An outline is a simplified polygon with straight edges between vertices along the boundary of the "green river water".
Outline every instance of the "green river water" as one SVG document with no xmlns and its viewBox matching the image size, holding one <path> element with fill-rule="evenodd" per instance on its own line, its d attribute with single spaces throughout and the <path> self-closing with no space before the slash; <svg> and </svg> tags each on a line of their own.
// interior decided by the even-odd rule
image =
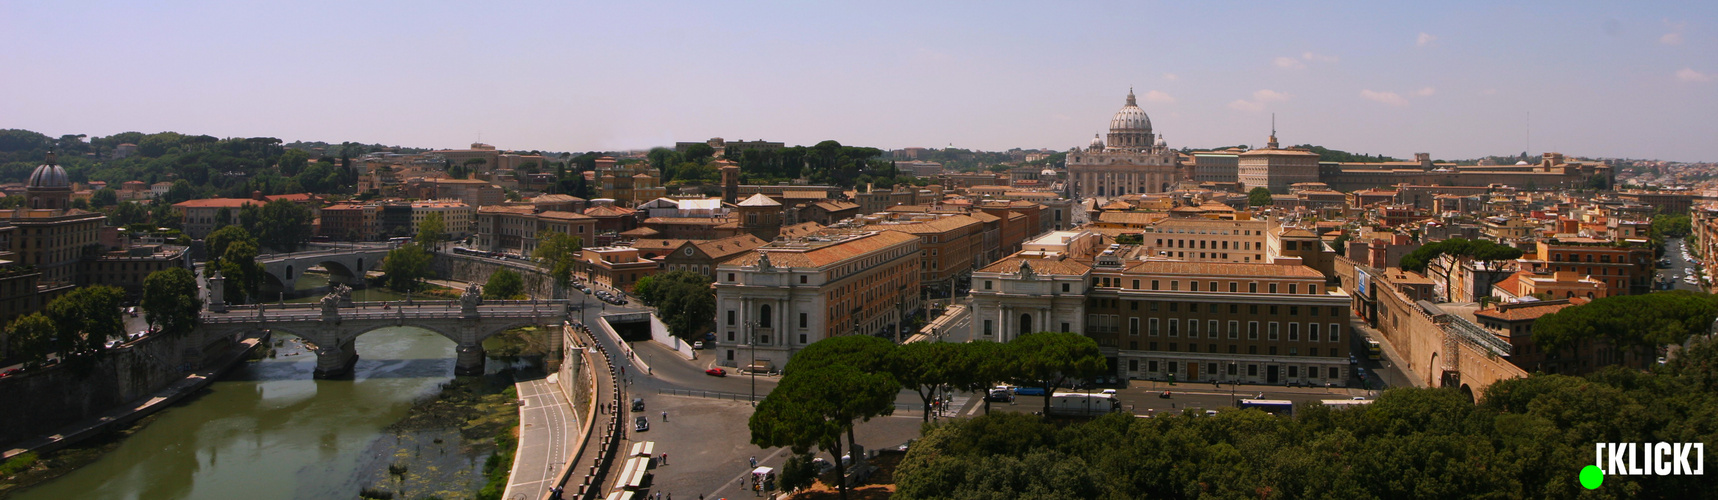
<svg viewBox="0 0 1718 500">
<path fill-rule="evenodd" d="M 420 453 L 437 453 L 444 457 L 436 465 L 443 475 L 435 486 L 449 492 L 473 492 L 484 456 L 465 456 L 458 448 L 457 433 L 448 433 L 447 444 L 431 445 L 428 434 L 397 436 L 383 429 L 405 415 L 415 402 L 431 396 L 453 376 L 455 343 L 430 331 L 409 327 L 389 327 L 359 336 L 356 346 L 360 357 L 352 380 L 313 380 L 315 358 L 293 337 L 276 337 L 282 342 L 275 357 L 241 365 L 200 394 L 168 410 L 94 463 L 13 496 L 22 500 L 99 499 L 315 499 L 356 498 L 359 489 L 386 477 L 387 449 L 399 442 L 413 443 Z M 391 300 L 399 297 L 385 291 L 361 290 L 354 294 L 355 300 Z"/>
</svg>

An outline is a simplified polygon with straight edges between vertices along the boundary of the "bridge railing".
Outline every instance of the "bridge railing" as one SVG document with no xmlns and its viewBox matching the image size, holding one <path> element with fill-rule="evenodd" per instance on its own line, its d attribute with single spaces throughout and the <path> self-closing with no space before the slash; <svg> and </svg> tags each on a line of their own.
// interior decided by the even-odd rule
<svg viewBox="0 0 1718 500">
<path fill-rule="evenodd" d="M 365 307 L 350 307 L 340 308 L 339 318 L 344 319 L 459 319 L 464 317 L 463 310 L 453 301 L 436 301 L 432 303 L 421 303 L 408 306 L 392 305 L 384 310 L 382 302 L 367 302 L 357 303 Z M 478 316 L 484 318 L 552 318 L 561 316 L 561 309 L 552 306 L 567 304 L 565 300 L 546 300 L 542 301 L 496 301 L 504 304 L 485 304 L 478 309 Z M 288 304 L 287 306 L 277 305 L 265 305 L 260 321 L 297 321 L 318 320 L 321 316 L 319 304 Z M 260 322 L 254 305 L 246 308 L 223 314 L 204 313 L 202 319 L 205 324 L 235 324 Z M 523 306 L 536 306 L 525 310 Z"/>
</svg>

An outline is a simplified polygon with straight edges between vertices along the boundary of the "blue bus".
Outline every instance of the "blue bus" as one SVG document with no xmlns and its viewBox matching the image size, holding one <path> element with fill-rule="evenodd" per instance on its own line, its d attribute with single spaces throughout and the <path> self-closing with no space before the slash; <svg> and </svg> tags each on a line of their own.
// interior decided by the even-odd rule
<svg viewBox="0 0 1718 500">
<path fill-rule="evenodd" d="M 1270 414 L 1282 416 L 1291 416 L 1293 409 L 1293 402 L 1286 400 L 1245 399 L 1237 402 L 1237 406 L 1242 409 L 1255 408 Z"/>
</svg>

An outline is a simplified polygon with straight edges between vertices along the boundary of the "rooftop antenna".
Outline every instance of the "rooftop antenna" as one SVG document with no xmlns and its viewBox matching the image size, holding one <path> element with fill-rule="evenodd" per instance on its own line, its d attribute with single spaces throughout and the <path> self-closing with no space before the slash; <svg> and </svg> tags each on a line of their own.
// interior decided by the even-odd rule
<svg viewBox="0 0 1718 500">
<path fill-rule="evenodd" d="M 1526 148 L 1523 153 L 1526 155 L 1531 155 L 1531 114 L 1530 110 L 1526 112 L 1526 122 L 1525 126 L 1526 136 Z"/>
</svg>

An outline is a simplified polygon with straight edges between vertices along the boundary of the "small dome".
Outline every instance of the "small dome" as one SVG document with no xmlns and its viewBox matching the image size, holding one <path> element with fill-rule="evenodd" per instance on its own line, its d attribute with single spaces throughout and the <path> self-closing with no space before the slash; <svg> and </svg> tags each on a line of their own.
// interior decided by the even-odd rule
<svg viewBox="0 0 1718 500">
<path fill-rule="evenodd" d="M 35 169 L 30 176 L 26 185 L 27 188 L 70 188 L 69 179 L 65 169 L 57 164 L 54 154 L 50 152 L 47 156 L 46 162 Z"/>
<path fill-rule="evenodd" d="M 1517 162 L 1516 161 L 1515 165 L 1529 165 L 1531 164 L 1525 161 L 1526 160 L 1522 160 Z"/>
<path fill-rule="evenodd" d="M 1094 134 L 1094 137 L 1089 144 L 1089 149 L 1096 151 L 1100 151 L 1104 149 L 1105 145 L 1103 140 L 1098 134 Z"/>
<path fill-rule="evenodd" d="M 1040 171 L 1040 175 L 1048 177 L 1054 177 L 1058 175 L 1057 171 L 1051 168 L 1047 168 Z"/>
</svg>

